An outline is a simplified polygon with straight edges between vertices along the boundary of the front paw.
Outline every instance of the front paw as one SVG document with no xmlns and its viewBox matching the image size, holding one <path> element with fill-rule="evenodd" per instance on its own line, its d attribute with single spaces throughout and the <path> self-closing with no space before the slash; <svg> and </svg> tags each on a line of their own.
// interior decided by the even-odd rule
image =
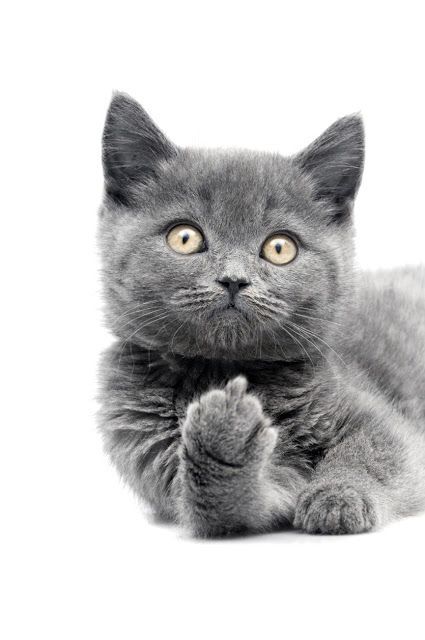
<svg viewBox="0 0 425 640">
<path fill-rule="evenodd" d="M 307 487 L 299 497 L 294 520 L 294 527 L 305 530 L 309 533 L 336 534 L 350 534 L 365 532 L 376 526 L 377 522 L 377 513 L 372 499 L 366 495 L 359 489 L 352 486 L 334 483 L 326 483 L 319 485 Z"/>
<path fill-rule="evenodd" d="M 263 413 L 260 401 L 254 396 L 246 392 L 247 382 L 244 377 L 239 376 L 229 382 L 223 390 L 212 390 L 202 395 L 199 400 L 190 404 L 188 408 L 186 420 L 183 427 L 183 441 L 189 455 L 197 459 L 206 457 L 212 465 L 214 463 L 229 467 L 239 468 L 255 461 L 260 461 L 266 457 L 274 447 L 276 440 L 276 431 L 270 427 L 270 421 Z"/>
</svg>

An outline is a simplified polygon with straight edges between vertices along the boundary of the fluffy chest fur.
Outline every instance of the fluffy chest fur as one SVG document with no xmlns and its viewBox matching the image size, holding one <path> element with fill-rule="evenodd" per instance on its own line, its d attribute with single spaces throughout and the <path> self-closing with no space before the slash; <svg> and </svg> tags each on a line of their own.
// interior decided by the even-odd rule
<svg viewBox="0 0 425 640">
<path fill-rule="evenodd" d="M 336 443 L 343 433 L 344 422 L 338 414 L 338 407 L 342 399 L 338 395 L 338 375 L 328 366 L 313 367 L 301 362 L 294 363 L 251 361 L 212 361 L 199 358 L 187 359 L 169 354 L 162 356 L 133 346 L 116 344 L 109 352 L 107 370 L 115 372 L 109 379 L 109 385 L 125 387 L 127 402 L 137 411 L 160 417 L 173 412 L 181 427 L 184 423 L 188 405 L 209 390 L 223 388 L 234 376 L 243 375 L 247 378 L 249 391 L 259 398 L 266 414 L 270 417 L 279 434 L 275 455 L 308 473 L 312 470 L 318 459 L 332 443 Z M 177 441 L 181 432 L 176 432 Z"/>
</svg>

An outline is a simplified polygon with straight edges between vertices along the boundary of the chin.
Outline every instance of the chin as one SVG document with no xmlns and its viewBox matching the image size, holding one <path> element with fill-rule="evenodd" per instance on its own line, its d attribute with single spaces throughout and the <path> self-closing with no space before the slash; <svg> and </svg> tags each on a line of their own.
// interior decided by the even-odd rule
<svg viewBox="0 0 425 640">
<path fill-rule="evenodd" d="M 229 360 L 251 360 L 262 359 L 271 356 L 270 347 L 265 344 L 265 337 L 257 326 L 251 323 L 236 310 L 229 309 L 206 325 L 196 329 L 190 342 L 190 346 L 186 349 L 186 354 L 210 359 Z"/>
<path fill-rule="evenodd" d="M 215 315 L 208 323 L 197 331 L 198 337 L 198 343 L 201 336 L 210 349 L 218 351 L 225 358 L 227 354 L 236 354 L 250 347 L 255 341 L 259 329 L 252 323 L 247 318 L 242 312 L 233 307 L 229 307 L 221 311 L 219 315 Z"/>
</svg>

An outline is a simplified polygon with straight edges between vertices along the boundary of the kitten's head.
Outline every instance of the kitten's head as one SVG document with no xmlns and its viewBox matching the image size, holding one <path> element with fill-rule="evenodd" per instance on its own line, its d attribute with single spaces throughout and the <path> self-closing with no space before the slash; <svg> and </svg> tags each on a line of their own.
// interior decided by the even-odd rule
<svg viewBox="0 0 425 640">
<path fill-rule="evenodd" d="M 113 98 L 106 120 L 103 141 L 105 196 L 99 220 L 108 321 L 113 331 L 121 337 L 154 349 L 189 356 L 238 359 L 303 359 L 321 352 L 324 338 L 349 290 L 352 253 L 351 207 L 360 182 L 363 163 L 363 126 L 358 115 L 340 119 L 303 152 L 287 159 L 276 154 L 241 151 L 194 150 L 177 147 L 164 136 L 141 107 L 126 95 L 118 94 Z"/>
</svg>

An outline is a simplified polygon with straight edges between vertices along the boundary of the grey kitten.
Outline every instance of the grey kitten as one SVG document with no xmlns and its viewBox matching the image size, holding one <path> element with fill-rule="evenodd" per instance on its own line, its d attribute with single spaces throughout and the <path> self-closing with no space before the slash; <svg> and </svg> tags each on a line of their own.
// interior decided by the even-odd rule
<svg viewBox="0 0 425 640">
<path fill-rule="evenodd" d="M 359 116 L 344 117 L 333 125 L 306 150 L 290 158 L 268 153 L 179 149 L 162 134 L 141 107 L 126 95 L 116 94 L 109 108 L 103 137 L 105 195 L 99 218 L 107 323 L 118 339 L 103 357 L 101 426 L 107 451 L 124 479 L 159 515 L 182 524 L 195 535 L 210 536 L 269 530 L 290 525 L 311 533 L 359 533 L 424 508 L 425 501 L 425 269 L 417 268 L 354 277 L 352 204 L 361 179 L 364 153 L 363 125 Z"/>
</svg>

